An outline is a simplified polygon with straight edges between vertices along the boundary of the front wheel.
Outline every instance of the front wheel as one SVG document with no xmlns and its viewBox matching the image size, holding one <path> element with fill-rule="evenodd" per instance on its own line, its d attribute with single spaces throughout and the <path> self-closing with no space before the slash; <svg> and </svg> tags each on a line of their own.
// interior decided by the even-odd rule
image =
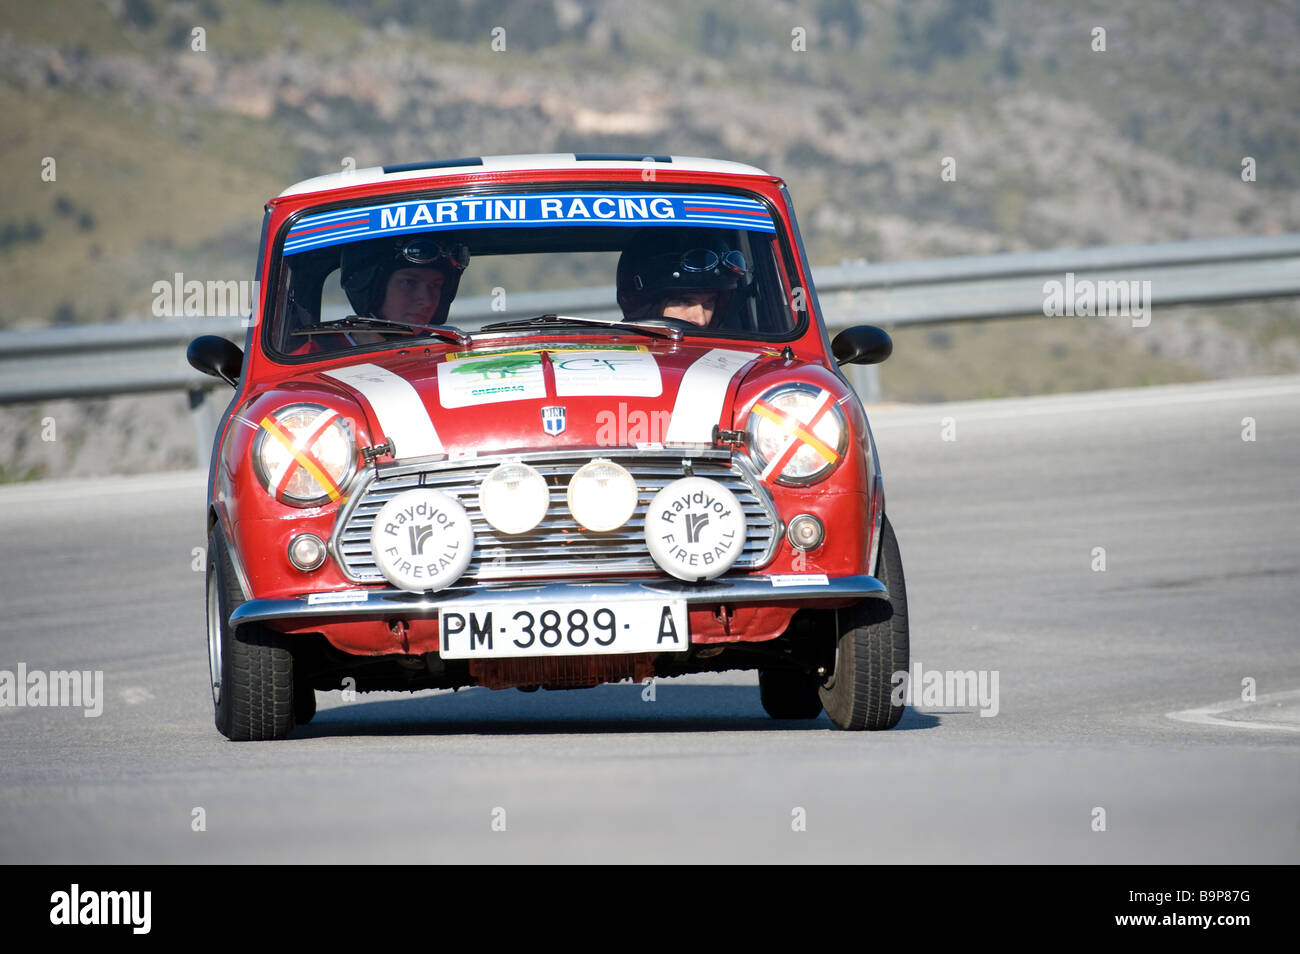
<svg viewBox="0 0 1300 954">
<path fill-rule="evenodd" d="M 244 599 L 220 527 L 214 527 L 208 539 L 207 579 L 207 622 L 210 672 L 216 728 L 228 739 L 239 741 L 285 738 L 295 725 L 293 659 L 289 650 L 281 645 L 275 634 L 256 625 L 233 627 L 228 623 L 230 615 Z"/>
<path fill-rule="evenodd" d="M 294 716 L 296 725 L 302 726 L 311 722 L 317 711 L 317 701 L 314 689 L 309 685 L 304 685 L 302 680 L 295 676 L 294 703 Z"/>
<path fill-rule="evenodd" d="M 889 590 L 889 601 L 872 598 L 835 612 L 837 642 L 834 669 L 820 689 L 820 699 L 833 724 L 842 729 L 857 730 L 880 730 L 897 725 L 904 709 L 901 697 L 895 705 L 894 673 L 907 671 L 909 666 L 909 633 L 905 584 L 898 544 L 888 518 L 882 520 L 880 550 L 876 574 Z"/>
</svg>

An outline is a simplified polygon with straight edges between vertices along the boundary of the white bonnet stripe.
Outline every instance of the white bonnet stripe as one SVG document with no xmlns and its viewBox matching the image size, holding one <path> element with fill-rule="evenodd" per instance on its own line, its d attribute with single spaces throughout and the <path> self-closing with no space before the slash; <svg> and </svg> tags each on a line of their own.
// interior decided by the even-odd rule
<svg viewBox="0 0 1300 954">
<path fill-rule="evenodd" d="M 385 437 L 394 443 L 397 457 L 406 458 L 422 457 L 444 453 L 444 448 L 425 406 L 414 386 L 404 378 L 374 364 L 362 364 L 323 372 L 361 393 L 372 406 Z"/>
<path fill-rule="evenodd" d="M 718 423 L 727 391 L 731 381 L 738 370 L 760 355 L 756 353 L 713 348 L 689 366 L 682 378 L 664 441 L 668 443 L 711 443 L 713 426 Z"/>
</svg>

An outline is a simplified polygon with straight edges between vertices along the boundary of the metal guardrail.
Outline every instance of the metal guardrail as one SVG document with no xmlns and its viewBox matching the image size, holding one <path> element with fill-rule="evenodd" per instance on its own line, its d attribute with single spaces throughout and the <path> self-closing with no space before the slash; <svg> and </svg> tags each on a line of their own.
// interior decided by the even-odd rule
<svg viewBox="0 0 1300 954">
<path fill-rule="evenodd" d="M 833 330 L 862 322 L 887 326 L 1044 315 L 1044 284 L 1073 273 L 1075 282 L 1150 281 L 1149 308 L 1300 295 L 1300 233 L 1272 236 L 1200 240 L 1144 245 L 1011 253 L 898 263 L 850 264 L 814 269 L 813 277 L 826 323 Z M 190 368 L 184 358 L 185 345 L 198 334 L 219 334 L 243 344 L 247 320 L 238 318 L 176 318 L 145 322 L 0 332 L 0 404 L 174 390 L 190 391 L 192 407 L 204 418 L 213 414 L 202 398 L 205 391 L 225 385 Z M 618 317 L 613 286 L 511 295 L 507 311 L 494 310 L 489 298 L 458 300 L 457 316 L 498 318 L 546 313 Z M 873 369 L 853 368 L 853 379 L 866 400 L 879 397 Z M 207 452 L 200 438 L 201 458 Z"/>
<path fill-rule="evenodd" d="M 1001 254 L 902 263 L 847 265 L 817 270 L 814 277 L 827 316 L 843 310 L 871 316 L 871 324 L 938 323 L 956 319 L 1044 316 L 1044 282 L 1061 281 L 1072 272 L 1076 281 L 1149 281 L 1153 308 L 1300 295 L 1300 233 L 1271 236 L 1197 240 L 1156 244 Z"/>
</svg>

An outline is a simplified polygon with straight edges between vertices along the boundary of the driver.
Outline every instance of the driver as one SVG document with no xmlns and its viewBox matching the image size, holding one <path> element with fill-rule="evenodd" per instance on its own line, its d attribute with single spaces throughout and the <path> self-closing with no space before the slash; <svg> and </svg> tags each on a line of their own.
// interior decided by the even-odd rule
<svg viewBox="0 0 1300 954">
<path fill-rule="evenodd" d="M 734 292 L 748 283 L 751 274 L 742 251 L 730 248 L 720 237 L 698 230 L 655 229 L 639 238 L 620 255 L 616 277 L 618 302 L 627 321 L 655 318 L 677 319 L 705 329 L 719 327 L 728 313 Z"/>
<path fill-rule="evenodd" d="M 469 261 L 469 250 L 465 245 L 443 242 L 432 236 L 404 236 L 349 244 L 343 247 L 340 260 L 340 282 L 356 316 L 392 322 L 418 329 L 445 324 L 463 272 Z M 293 353 L 310 353 L 384 342 L 390 339 L 383 331 L 349 330 L 329 335 L 314 335 Z"/>
<path fill-rule="evenodd" d="M 419 327 L 445 324 L 463 272 L 469 262 L 469 249 L 461 244 L 444 243 L 431 236 L 407 236 L 353 244 L 344 247 L 341 258 L 341 285 L 357 315 Z"/>
</svg>

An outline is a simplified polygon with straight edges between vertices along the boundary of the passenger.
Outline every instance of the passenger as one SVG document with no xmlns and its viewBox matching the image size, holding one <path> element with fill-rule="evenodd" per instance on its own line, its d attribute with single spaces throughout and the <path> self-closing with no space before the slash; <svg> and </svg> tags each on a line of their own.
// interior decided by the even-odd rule
<svg viewBox="0 0 1300 954">
<path fill-rule="evenodd" d="M 724 240 L 694 231 L 661 230 L 642 236 L 620 256 L 616 278 L 618 302 L 627 321 L 661 318 L 674 319 L 707 329 L 720 327 L 727 317 L 735 290 L 748 284 L 751 274 L 742 251 L 730 248 Z"/>
</svg>

